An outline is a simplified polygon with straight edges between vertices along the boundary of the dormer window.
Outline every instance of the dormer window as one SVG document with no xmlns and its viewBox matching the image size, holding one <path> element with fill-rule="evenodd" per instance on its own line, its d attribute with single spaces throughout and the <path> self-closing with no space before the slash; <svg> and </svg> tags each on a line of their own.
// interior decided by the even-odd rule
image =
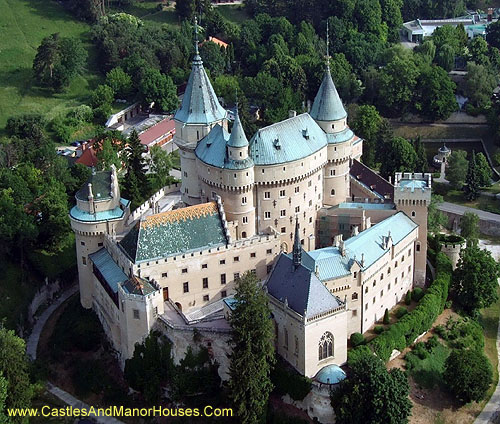
<svg viewBox="0 0 500 424">
<path fill-rule="evenodd" d="M 302 134 L 305 139 L 309 139 L 308 129 L 307 128 L 302 130 Z"/>
<path fill-rule="evenodd" d="M 278 150 L 282 149 L 281 148 L 281 144 L 279 139 L 277 138 L 276 138 L 273 143 L 274 147 Z"/>
</svg>

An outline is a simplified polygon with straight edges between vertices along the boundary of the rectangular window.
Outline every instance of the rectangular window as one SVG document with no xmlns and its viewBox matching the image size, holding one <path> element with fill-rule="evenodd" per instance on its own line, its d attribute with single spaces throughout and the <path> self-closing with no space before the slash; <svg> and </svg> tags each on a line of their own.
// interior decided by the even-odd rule
<svg viewBox="0 0 500 424">
<path fill-rule="evenodd" d="M 248 217 L 246 216 L 245 215 L 242 219 L 243 224 L 247 224 L 248 222 Z"/>
<path fill-rule="evenodd" d="M 100 241 L 98 244 L 98 247 L 102 247 L 103 245 L 102 241 L 101 243 Z"/>
<path fill-rule="evenodd" d="M 272 249 L 267 249 L 266 252 L 268 254 L 272 254 Z"/>
<path fill-rule="evenodd" d="M 357 278 L 357 274 L 356 270 L 353 274 L 353 277 L 356 278 Z"/>
<path fill-rule="evenodd" d="M 202 279 L 203 283 L 203 288 L 206 289 L 208 288 L 208 278 L 206 277 Z"/>
<path fill-rule="evenodd" d="M 366 303 L 365 306 L 365 310 L 369 309 L 368 308 L 368 303 Z"/>
<path fill-rule="evenodd" d="M 133 318 L 136 319 L 140 319 L 139 312 L 139 310 L 137 309 L 133 309 Z"/>
<path fill-rule="evenodd" d="M 184 177 L 187 177 L 188 175 L 186 171 L 183 172 Z"/>
<path fill-rule="evenodd" d="M 296 194 L 299 193 L 299 189 L 300 189 L 298 185 L 296 188 L 295 186 L 295 190 L 294 190 Z"/>
<path fill-rule="evenodd" d="M 255 258 L 256 257 L 256 253 L 255 252 L 251 252 L 250 255 L 251 258 Z"/>
<path fill-rule="evenodd" d="M 283 189 L 284 190 L 280 190 L 279 195 L 279 197 L 285 197 L 286 193 L 287 192 Z"/>
<path fill-rule="evenodd" d="M 388 284 L 387 290 L 390 291 L 391 287 L 391 284 Z"/>
<path fill-rule="evenodd" d="M 189 284 L 188 282 L 184 282 L 183 285 L 183 293 L 188 293 L 189 291 Z"/>
<path fill-rule="evenodd" d="M 188 269 L 187 268 L 183 268 L 182 271 L 183 274 L 188 272 Z"/>
<path fill-rule="evenodd" d="M 368 286 L 366 286 L 365 289 L 365 293 L 368 293 Z"/>
<path fill-rule="evenodd" d="M 246 205 L 247 203 L 247 198 L 245 195 L 243 198 L 242 196 L 241 203 L 242 205 Z"/>
<path fill-rule="evenodd" d="M 162 279 L 163 278 L 167 278 L 168 274 L 169 273 L 165 272 L 161 274 Z"/>
<path fill-rule="evenodd" d="M 225 285 L 226 283 L 226 275 L 225 273 L 220 275 L 221 285 Z"/>
<path fill-rule="evenodd" d="M 300 211 L 300 206 L 296 206 L 295 209 L 295 213 L 299 213 Z"/>
<path fill-rule="evenodd" d="M 376 297 L 374 296 L 372 300 L 373 305 L 376 301 Z"/>
<path fill-rule="evenodd" d="M 202 264 L 202 269 L 207 269 L 208 268 L 208 264 Z"/>
<path fill-rule="evenodd" d="M 308 182 L 308 187 L 311 187 L 312 186 L 312 182 L 310 179 Z"/>
<path fill-rule="evenodd" d="M 330 176 L 335 176 L 335 171 L 336 170 L 332 169 L 330 171 Z"/>
<path fill-rule="evenodd" d="M 238 272 L 234 273 L 233 276 L 235 281 L 239 280 L 240 276 L 240 273 Z"/>
<path fill-rule="evenodd" d="M 83 265 L 86 265 L 87 264 L 87 260 L 85 256 L 82 256 L 82 261 Z"/>
<path fill-rule="evenodd" d="M 209 301 L 209 295 L 204 295 L 203 297 L 203 301 Z"/>
<path fill-rule="evenodd" d="M 411 271 L 411 266 L 412 265 L 408 266 L 408 273 L 412 272 Z"/>
<path fill-rule="evenodd" d="M 411 249 L 409 249 L 408 252 L 408 256 L 411 256 Z"/>
<path fill-rule="evenodd" d="M 265 211 L 264 214 L 264 219 L 270 219 L 271 217 L 271 212 L 269 211 Z"/>
<path fill-rule="evenodd" d="M 233 258 L 234 262 L 239 262 L 239 256 L 236 256 Z"/>
<path fill-rule="evenodd" d="M 223 259 L 219 261 L 220 266 L 221 265 L 224 265 L 225 263 L 225 259 Z"/>
<path fill-rule="evenodd" d="M 158 314 L 158 307 L 154 307 L 154 316 L 156 317 Z"/>
<path fill-rule="evenodd" d="M 81 241 L 81 245 L 84 246 L 85 246 L 85 242 L 83 241 Z"/>
<path fill-rule="evenodd" d="M 309 217 L 309 223 L 312 223 L 312 217 Z"/>
<path fill-rule="evenodd" d="M 383 296 L 384 292 L 385 291 L 381 290 L 380 295 L 381 299 Z"/>
<path fill-rule="evenodd" d="M 280 209 L 280 217 L 286 217 L 286 209 L 282 209 L 281 211 Z"/>
<path fill-rule="evenodd" d="M 227 297 L 227 293 L 224 289 L 222 292 L 221 290 L 221 298 L 223 298 Z"/>
<path fill-rule="evenodd" d="M 285 234 L 286 232 L 286 227 L 281 227 L 281 234 Z"/>
<path fill-rule="evenodd" d="M 265 192 L 264 193 L 264 198 L 266 199 L 270 199 L 271 197 L 271 192 L 267 191 Z"/>
</svg>

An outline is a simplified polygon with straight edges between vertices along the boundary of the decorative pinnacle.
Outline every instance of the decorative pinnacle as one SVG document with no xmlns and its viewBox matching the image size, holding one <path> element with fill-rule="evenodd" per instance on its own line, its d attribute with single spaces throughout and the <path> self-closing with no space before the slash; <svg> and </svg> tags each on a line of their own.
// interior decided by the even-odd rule
<svg viewBox="0 0 500 424">
<path fill-rule="evenodd" d="M 329 23 L 327 19 L 326 34 L 326 54 L 327 68 L 329 71 L 330 67 L 329 58 L 330 58 L 329 53 Z"/>
<path fill-rule="evenodd" d="M 195 50 L 197 56 L 199 54 L 198 43 L 198 21 L 196 15 L 195 17 L 194 29 L 195 31 Z"/>
</svg>

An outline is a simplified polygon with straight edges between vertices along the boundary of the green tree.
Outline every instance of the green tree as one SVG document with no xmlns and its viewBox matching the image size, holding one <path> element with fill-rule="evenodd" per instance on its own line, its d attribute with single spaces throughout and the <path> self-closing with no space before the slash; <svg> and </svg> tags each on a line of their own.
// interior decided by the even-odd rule
<svg viewBox="0 0 500 424">
<path fill-rule="evenodd" d="M 460 252 L 460 258 L 453 276 L 452 288 L 451 292 L 456 303 L 467 313 L 472 316 L 476 316 L 482 308 L 488 307 L 498 299 L 497 290 L 500 273 L 500 266 L 491 255 L 489 251 L 480 249 L 478 246 L 471 243 L 464 249 Z"/>
<path fill-rule="evenodd" d="M 464 188 L 465 196 L 467 200 L 471 201 L 476 199 L 480 194 L 480 181 L 481 176 L 477 165 L 475 153 L 473 150 L 471 159 L 469 161 L 467 173 Z"/>
<path fill-rule="evenodd" d="M 91 101 L 90 101 L 92 109 L 97 109 L 103 105 L 107 105 L 111 106 L 114 100 L 114 91 L 110 86 L 106 85 L 99 85 L 91 94 Z"/>
<path fill-rule="evenodd" d="M 112 164 L 119 170 L 122 166 L 121 161 L 119 157 L 117 152 L 113 146 L 112 137 L 105 137 L 101 142 L 100 149 L 97 151 L 98 167 L 101 170 L 109 170 Z"/>
<path fill-rule="evenodd" d="M 10 419 L 7 414 L 6 407 L 6 400 L 8 395 L 7 391 L 8 385 L 8 381 L 3 377 L 3 373 L 1 371 L 0 374 L 0 422 L 1 422 L 5 424 L 9 424 L 12 422 Z"/>
<path fill-rule="evenodd" d="M 469 59 L 478 64 L 489 66 L 490 62 L 488 55 L 489 56 L 488 44 L 484 38 L 480 37 L 475 37 L 469 41 L 468 46 L 469 55 Z"/>
<path fill-rule="evenodd" d="M 135 196 L 135 200 L 145 198 L 149 192 L 148 180 L 146 174 L 146 163 L 143 155 L 146 149 L 145 146 L 141 144 L 138 134 L 135 129 L 131 133 L 127 141 L 126 153 L 127 173 L 125 181 L 125 186 L 128 193 L 133 193 Z"/>
<path fill-rule="evenodd" d="M 456 85 L 450 78 L 445 70 L 438 66 L 429 66 L 421 67 L 421 72 L 418 81 L 418 92 L 417 101 L 415 105 L 420 114 L 430 119 L 435 120 L 447 119 L 457 108 L 457 104 L 455 96 L 455 91 Z"/>
<path fill-rule="evenodd" d="M 490 46 L 498 48 L 500 48 L 500 22 L 496 21 L 489 24 L 486 29 L 486 40 Z"/>
<path fill-rule="evenodd" d="M 488 187 L 492 185 L 492 181 L 491 181 L 493 173 L 491 168 L 485 155 L 481 152 L 476 155 L 476 161 L 477 171 L 479 175 L 479 185 L 482 187 Z"/>
<path fill-rule="evenodd" d="M 178 99 L 175 85 L 170 77 L 163 74 L 158 70 L 152 68 L 148 68 L 144 72 L 139 84 L 138 89 L 143 102 L 148 105 L 154 103 L 154 107 L 159 110 L 168 112 L 176 109 L 178 105 Z"/>
<path fill-rule="evenodd" d="M 130 96 L 132 92 L 132 80 L 131 76 L 124 72 L 121 67 L 114 68 L 106 74 L 106 85 L 112 88 L 115 96 L 119 98 L 126 98 Z"/>
<path fill-rule="evenodd" d="M 465 404 L 473 401 L 478 402 L 483 400 L 492 382 L 493 375 L 491 365 L 487 357 L 480 350 L 458 349 L 454 349 L 446 360 L 443 378 L 450 391 L 461 403 Z"/>
<path fill-rule="evenodd" d="M 239 93 L 238 96 L 241 97 L 241 90 L 239 85 L 238 80 L 235 76 L 227 75 L 220 75 L 215 79 L 213 87 L 218 97 L 222 97 L 227 104 L 232 104 L 236 102 L 236 93 Z"/>
<path fill-rule="evenodd" d="M 356 424 L 364 422 L 374 424 L 406 424 L 411 411 L 411 403 L 408 397 L 409 393 L 409 386 L 407 378 L 403 371 L 397 368 L 387 371 L 383 362 L 369 351 L 350 364 L 351 372 L 349 377 L 340 383 L 338 388 L 331 393 L 332 404 L 338 424 Z"/>
<path fill-rule="evenodd" d="M 210 75 L 214 78 L 220 75 L 224 72 L 226 65 L 226 61 L 225 49 L 221 47 L 213 42 L 209 41 L 205 41 L 200 48 L 200 55 L 203 61 L 205 67 L 210 70 Z"/>
<path fill-rule="evenodd" d="M 477 245 L 479 238 L 479 216 L 476 214 L 471 212 L 467 212 L 460 218 L 460 228 L 462 237 L 466 239 L 468 244 Z"/>
<path fill-rule="evenodd" d="M 354 120 L 349 123 L 355 133 L 364 140 L 363 151 L 363 161 L 368 167 L 375 167 L 377 140 L 382 119 L 379 113 L 375 107 L 371 105 L 361 105 L 357 111 Z"/>
<path fill-rule="evenodd" d="M 172 168 L 172 160 L 171 156 L 159 146 L 155 144 L 150 150 L 149 168 L 151 181 L 152 190 L 156 191 L 167 185 L 168 180 L 170 172 Z"/>
<path fill-rule="evenodd" d="M 486 66 L 473 63 L 472 61 L 467 64 L 467 75 L 465 76 L 466 88 L 466 95 L 474 105 L 480 108 L 489 108 L 491 105 L 491 95 L 494 89 L 497 85 L 497 77 L 493 71 Z"/>
<path fill-rule="evenodd" d="M 443 197 L 436 194 L 432 194 L 430 203 L 428 209 L 428 216 L 427 227 L 430 232 L 436 232 L 440 231 L 441 227 L 443 227 L 447 224 L 448 220 L 446 215 L 437 208 L 443 201 Z"/>
<path fill-rule="evenodd" d="M 462 189 L 468 169 L 467 152 L 459 150 L 454 150 L 451 154 L 448 161 L 448 166 L 446 170 L 446 177 L 449 182 L 454 189 Z"/>
<path fill-rule="evenodd" d="M 418 172 L 427 172 L 428 166 L 427 157 L 425 149 L 420 137 L 419 135 L 413 142 L 414 148 L 416 155 L 415 171 Z"/>
<path fill-rule="evenodd" d="M 183 19 L 191 19 L 194 15 L 196 4 L 195 0 L 178 0 L 180 1 L 176 1 L 175 8 L 176 13 Z"/>
<path fill-rule="evenodd" d="M 3 377 L 7 382 L 7 396 L 5 402 L 5 408 L 29 408 L 31 405 L 31 400 L 33 396 L 33 387 L 30 382 L 29 375 L 29 364 L 26 355 L 24 340 L 16 336 L 14 331 L 8 330 L 0 325 L 0 373 L 3 373 Z M 25 422 L 21 418 L 13 422 Z"/>
<path fill-rule="evenodd" d="M 452 46 L 448 44 L 443 44 L 437 51 L 435 58 L 437 65 L 442 68 L 447 72 L 453 70 L 455 63 L 455 51 Z"/>
<path fill-rule="evenodd" d="M 380 171 L 382 176 L 387 179 L 394 176 L 395 172 L 414 172 L 417 160 L 417 155 L 411 143 L 403 137 L 394 137 L 388 144 L 388 154 L 384 161 L 382 162 Z"/>
<path fill-rule="evenodd" d="M 389 311 L 386 307 L 384 314 L 383 321 L 383 323 L 386 325 L 390 324 L 390 320 Z"/>
<path fill-rule="evenodd" d="M 403 0 L 381 0 L 382 17 L 387 24 L 388 28 L 388 42 L 399 42 L 399 32 L 403 24 L 403 20 L 401 14 L 401 8 L 403 4 Z"/>
<path fill-rule="evenodd" d="M 274 362 L 273 327 L 265 293 L 260 287 L 256 276 L 248 271 L 238 282 L 235 294 L 236 306 L 230 317 L 230 322 L 232 330 L 230 363 L 229 372 L 229 392 L 236 412 L 242 424 L 257 424 L 263 416 L 272 387 L 270 376 L 271 368 Z"/>
</svg>

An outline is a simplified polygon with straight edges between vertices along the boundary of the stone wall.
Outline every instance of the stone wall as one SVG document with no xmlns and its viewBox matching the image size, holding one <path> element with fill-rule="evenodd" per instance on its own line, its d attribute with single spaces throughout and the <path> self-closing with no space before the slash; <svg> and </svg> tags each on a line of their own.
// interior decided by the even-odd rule
<svg viewBox="0 0 500 424">
<path fill-rule="evenodd" d="M 52 283 L 49 283 L 48 277 L 45 280 L 45 284 L 37 291 L 28 307 L 28 321 L 31 326 L 35 320 L 34 318 L 37 311 L 43 304 L 47 304 L 51 303 L 55 296 L 60 290 L 60 284 L 59 279 Z"/>
</svg>

